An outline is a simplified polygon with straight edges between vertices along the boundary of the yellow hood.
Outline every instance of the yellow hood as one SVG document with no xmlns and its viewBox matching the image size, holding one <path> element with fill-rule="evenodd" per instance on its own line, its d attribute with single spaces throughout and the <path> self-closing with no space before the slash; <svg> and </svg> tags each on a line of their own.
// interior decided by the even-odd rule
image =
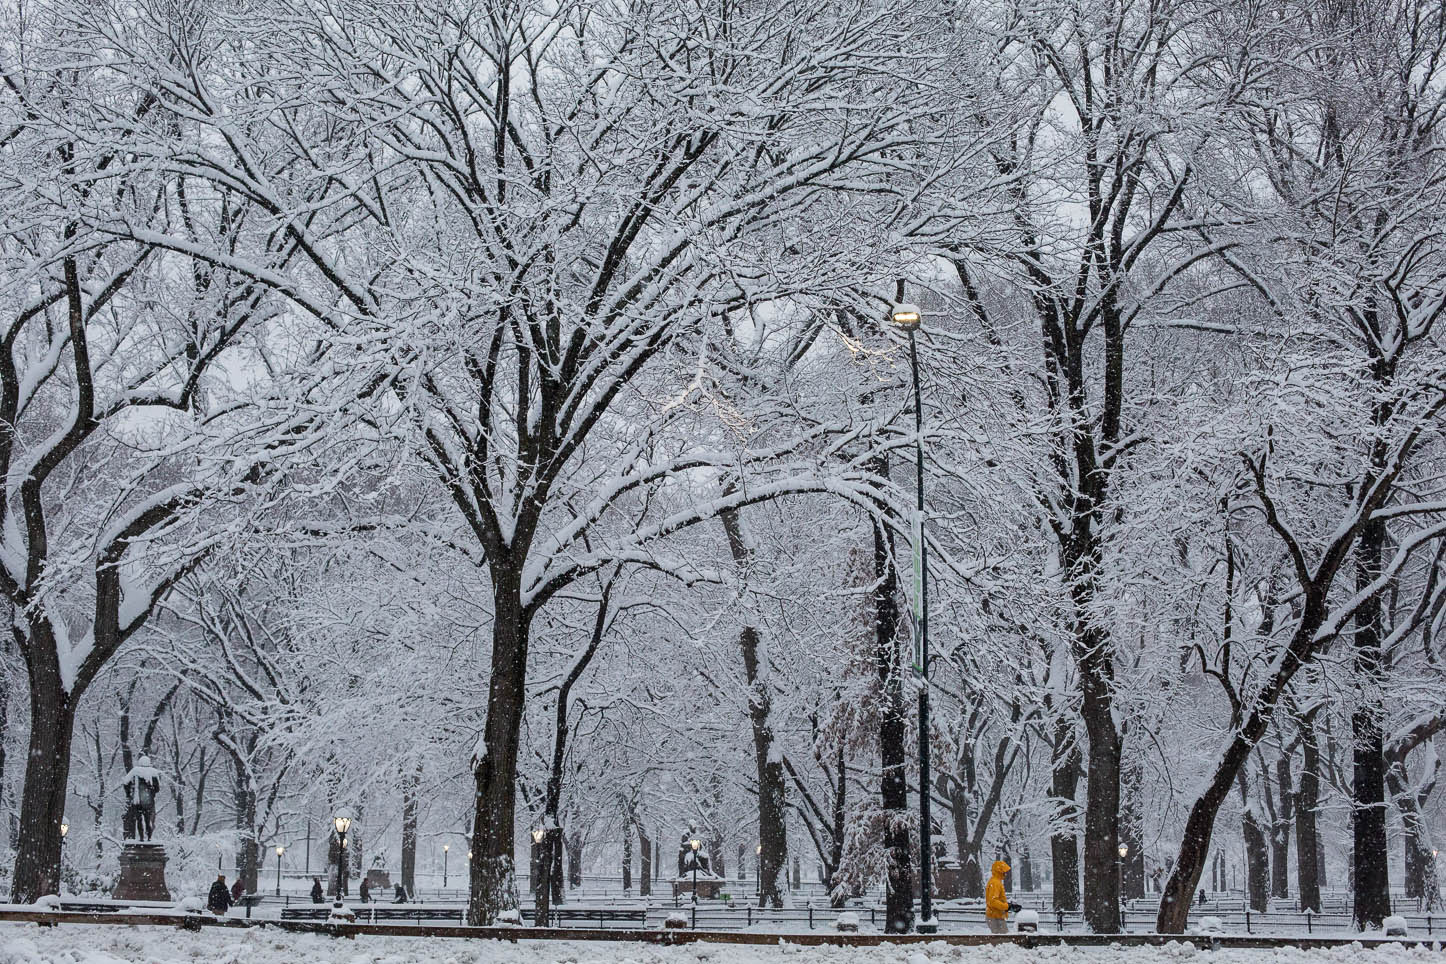
<svg viewBox="0 0 1446 964">
<path fill-rule="evenodd" d="M 1010 865 L 1001 860 L 997 860 L 992 864 L 991 871 L 993 876 L 1002 877 L 1011 870 Z"/>
</svg>

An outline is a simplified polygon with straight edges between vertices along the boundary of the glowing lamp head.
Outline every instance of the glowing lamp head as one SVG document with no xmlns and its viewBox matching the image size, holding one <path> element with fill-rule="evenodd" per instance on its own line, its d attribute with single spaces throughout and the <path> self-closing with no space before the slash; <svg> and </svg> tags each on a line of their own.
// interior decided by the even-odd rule
<svg viewBox="0 0 1446 964">
<path fill-rule="evenodd" d="M 444 853 L 449 852 L 450 848 L 449 844 L 444 844 L 443 848 L 444 852 Z"/>
<path fill-rule="evenodd" d="M 284 846 L 277 846 L 274 851 L 279 858 L 284 854 L 285 850 Z"/>
<path fill-rule="evenodd" d="M 59 827 L 60 833 L 63 838 L 68 834 L 68 822 L 62 821 Z"/>
<path fill-rule="evenodd" d="M 689 845 L 692 850 L 696 852 L 701 849 L 701 842 L 698 838 L 694 838 L 689 841 Z"/>
<path fill-rule="evenodd" d="M 904 330 L 914 330 L 920 327 L 922 319 L 922 313 L 917 305 L 905 303 L 893 304 L 890 313 L 890 320 L 894 326 Z"/>
<path fill-rule="evenodd" d="M 755 855 L 761 855 L 761 844 L 757 844 L 755 848 Z"/>
<path fill-rule="evenodd" d="M 540 827 L 530 832 L 534 843 L 540 844 L 544 838 L 546 832 Z"/>
<path fill-rule="evenodd" d="M 467 859 L 470 860 L 472 859 L 473 853 L 470 849 L 467 852 Z"/>
<path fill-rule="evenodd" d="M 352 822 L 352 818 L 348 810 L 340 810 L 334 818 L 334 827 L 339 835 L 343 835 L 348 832 Z"/>
<path fill-rule="evenodd" d="M 1121 844 L 1118 849 L 1119 855 L 1122 859 L 1126 857 L 1128 853 L 1128 846 L 1124 844 Z"/>
</svg>

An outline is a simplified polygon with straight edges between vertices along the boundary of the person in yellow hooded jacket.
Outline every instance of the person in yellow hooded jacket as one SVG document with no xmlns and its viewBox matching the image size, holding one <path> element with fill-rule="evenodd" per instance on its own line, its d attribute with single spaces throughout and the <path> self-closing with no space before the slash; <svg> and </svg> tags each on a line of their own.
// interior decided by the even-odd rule
<svg viewBox="0 0 1446 964">
<path fill-rule="evenodd" d="M 1008 934 L 1007 918 L 1010 912 L 1018 909 L 1018 905 L 1009 903 L 1005 889 L 1004 875 L 1010 871 L 1010 865 L 1001 860 L 997 860 L 992 864 L 991 877 L 986 886 L 986 921 L 991 934 Z"/>
</svg>

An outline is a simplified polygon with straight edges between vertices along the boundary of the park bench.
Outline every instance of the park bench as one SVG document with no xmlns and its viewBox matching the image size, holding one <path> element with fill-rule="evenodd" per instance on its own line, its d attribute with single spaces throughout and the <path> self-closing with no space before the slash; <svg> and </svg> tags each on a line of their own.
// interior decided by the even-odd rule
<svg viewBox="0 0 1446 964">
<path fill-rule="evenodd" d="M 63 900 L 58 904 L 58 910 L 69 913 L 113 913 L 131 909 L 126 904 Z"/>
<path fill-rule="evenodd" d="M 361 904 L 347 905 L 356 914 L 358 922 L 389 922 L 408 921 L 423 922 L 446 921 L 461 924 L 465 922 L 465 908 L 431 905 L 413 905 Z M 639 909 L 553 907 L 549 917 L 557 924 L 588 923 L 603 926 L 613 923 L 643 927 L 646 922 L 646 910 Z M 309 921 L 326 921 L 330 913 L 330 904 L 282 907 L 281 916 L 283 920 Z M 521 912 L 522 919 L 530 923 L 536 918 L 533 908 L 523 908 Z"/>
<path fill-rule="evenodd" d="M 453 906 L 395 905 L 372 903 L 346 905 L 356 916 L 358 922 L 383 922 L 414 921 L 418 923 L 441 921 L 460 924 L 465 922 L 465 909 Z M 283 907 L 281 914 L 281 920 L 316 921 L 326 921 L 331 913 L 331 904 Z"/>
<path fill-rule="evenodd" d="M 642 928 L 646 921 L 646 910 L 639 908 L 634 909 L 602 908 L 585 908 L 562 906 L 551 908 L 549 916 L 554 923 L 593 923 L 601 926 L 612 922 L 632 924 Z M 524 920 L 531 921 L 535 919 L 535 910 L 531 908 L 522 908 L 521 915 Z"/>
</svg>

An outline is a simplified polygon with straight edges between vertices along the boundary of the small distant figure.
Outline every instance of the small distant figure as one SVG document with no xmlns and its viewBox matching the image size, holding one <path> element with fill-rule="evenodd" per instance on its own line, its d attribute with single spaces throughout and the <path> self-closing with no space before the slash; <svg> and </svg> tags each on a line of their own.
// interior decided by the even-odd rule
<svg viewBox="0 0 1446 964">
<path fill-rule="evenodd" d="M 212 885 L 208 894 L 207 907 L 215 916 L 222 916 L 226 914 L 232 903 L 230 893 L 226 885 L 225 875 L 219 875 Z"/>
<path fill-rule="evenodd" d="M 1198 896 L 1198 902 L 1202 907 L 1206 902 L 1206 892 L 1204 888 L 1200 888 Z"/>
<path fill-rule="evenodd" d="M 360 883 L 359 890 L 359 898 L 362 903 L 367 903 L 371 901 L 370 888 L 367 880 L 364 876 Z"/>
<path fill-rule="evenodd" d="M 407 902 L 407 894 L 402 884 L 399 883 L 395 885 L 394 898 L 394 903 L 402 904 Z"/>
<path fill-rule="evenodd" d="M 1020 910 L 1020 905 L 1009 902 L 1004 885 L 1004 877 L 1012 868 L 1003 860 L 996 860 L 991 866 L 991 877 L 986 888 L 986 921 L 991 934 L 1008 934 L 1008 913 Z"/>
<path fill-rule="evenodd" d="M 313 877 L 314 882 L 311 891 L 311 899 L 314 904 L 320 904 L 324 903 L 324 893 L 322 884 L 319 877 Z"/>
<path fill-rule="evenodd" d="M 239 877 L 233 884 L 230 889 L 230 902 L 234 904 L 238 903 L 244 893 L 244 883 Z"/>
</svg>

